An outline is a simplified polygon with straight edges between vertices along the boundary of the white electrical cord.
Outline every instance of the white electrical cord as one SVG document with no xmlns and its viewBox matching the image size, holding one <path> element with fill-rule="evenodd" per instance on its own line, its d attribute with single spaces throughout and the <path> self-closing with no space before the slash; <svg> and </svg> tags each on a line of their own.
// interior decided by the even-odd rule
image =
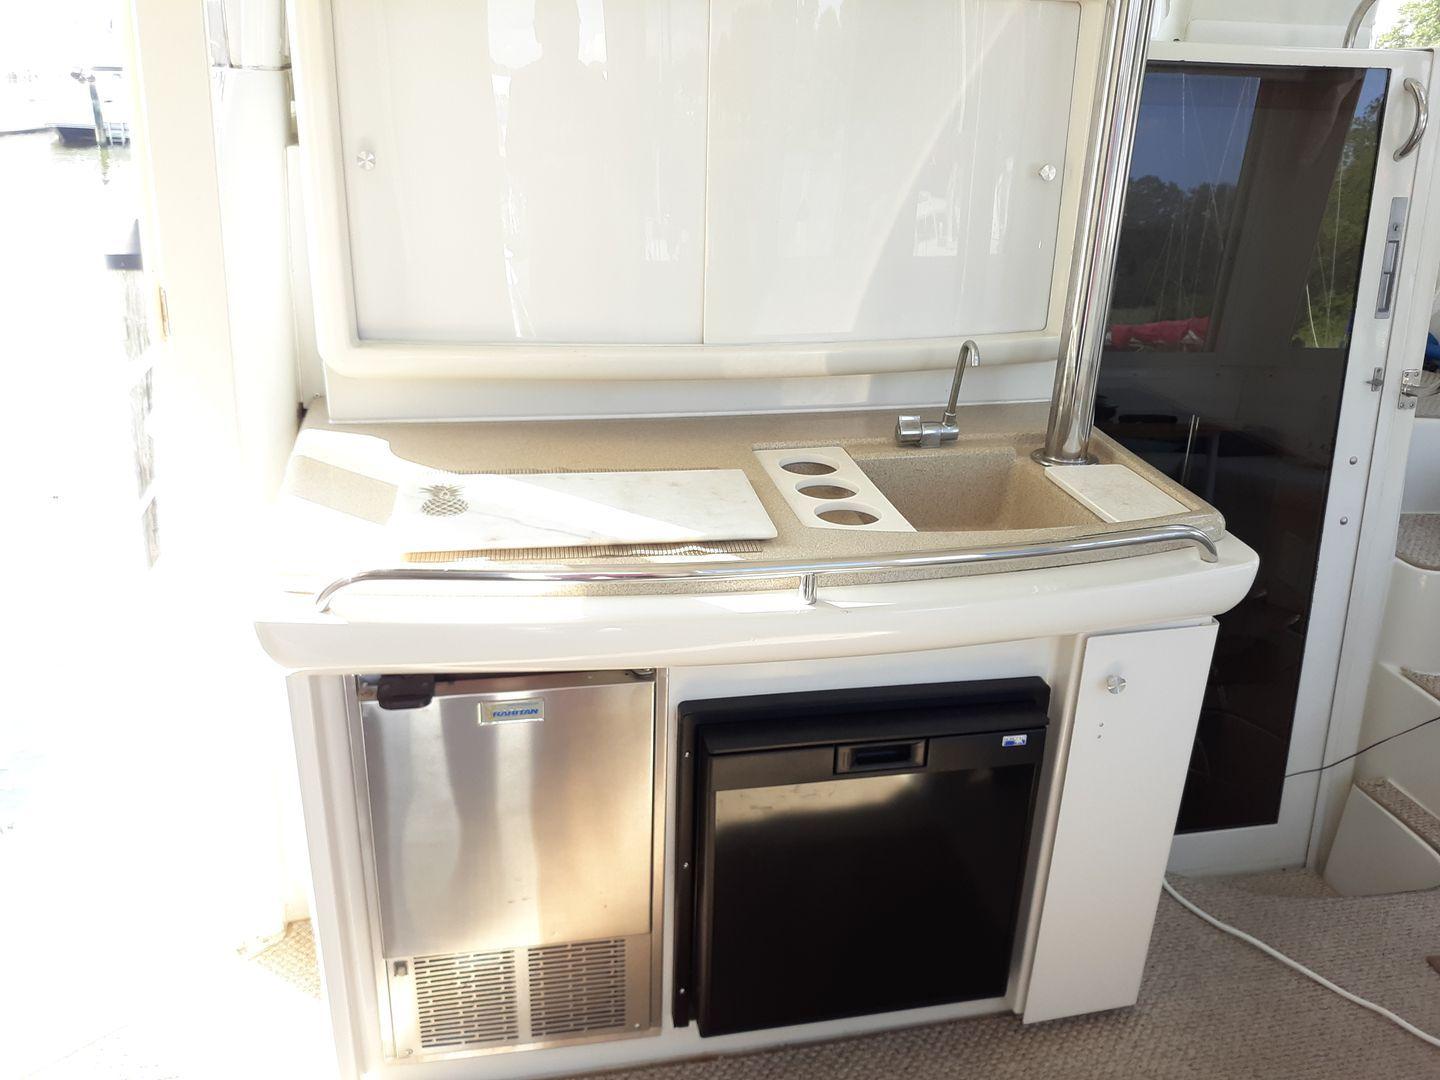
<svg viewBox="0 0 1440 1080">
<path fill-rule="evenodd" d="M 1247 943 L 1329 990 L 1349 1001 L 1381 1016 L 1418 1038 L 1440 1049 L 1440 1037 L 1425 1032 L 1398 1015 L 1343 988 L 1247 933 L 1225 923 L 1201 909 L 1174 889 L 1168 880 L 1162 879 L 1163 888 L 1170 896 L 1193 914 L 1218 929 Z"/>
</svg>

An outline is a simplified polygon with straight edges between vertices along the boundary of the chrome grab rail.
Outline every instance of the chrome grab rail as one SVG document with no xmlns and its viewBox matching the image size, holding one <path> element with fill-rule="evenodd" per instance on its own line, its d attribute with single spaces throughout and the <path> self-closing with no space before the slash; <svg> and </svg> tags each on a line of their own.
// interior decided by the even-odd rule
<svg viewBox="0 0 1440 1080">
<path fill-rule="evenodd" d="M 1360 0 L 1347 25 L 1343 42 L 1343 47 L 1348 49 L 1355 47 L 1362 24 L 1375 6 L 1378 0 Z"/>
<path fill-rule="evenodd" d="M 861 574 L 887 571 L 953 567 L 981 563 L 1088 553 L 1157 543 L 1184 542 L 1196 545 L 1204 562 L 1215 563 L 1220 558 L 1216 544 L 1203 530 L 1191 525 L 1173 524 L 1051 541 L 909 554 L 901 553 L 849 559 L 708 564 L 595 564 L 583 568 L 531 566 L 477 569 L 443 569 L 403 568 L 370 570 L 336 580 L 317 594 L 314 605 L 321 614 L 328 612 L 331 599 L 341 591 L 359 583 L 386 581 L 440 582 L 544 582 L 569 584 L 668 581 L 769 580 L 800 577 L 800 598 L 807 606 L 816 604 L 819 577 L 839 573 Z"/>
</svg>

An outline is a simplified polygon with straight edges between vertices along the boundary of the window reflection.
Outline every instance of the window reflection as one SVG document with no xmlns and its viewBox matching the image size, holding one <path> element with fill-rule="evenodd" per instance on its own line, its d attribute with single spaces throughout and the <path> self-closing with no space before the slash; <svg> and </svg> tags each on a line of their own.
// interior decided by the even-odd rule
<svg viewBox="0 0 1440 1080">
<path fill-rule="evenodd" d="M 1158 71 L 1147 77 L 1127 198 L 1124 241 L 1116 277 L 1112 314 L 1111 345 L 1123 349 L 1203 349 L 1208 345 L 1227 240 L 1234 226 L 1235 194 L 1254 117 L 1259 78 L 1199 76 L 1192 73 Z"/>
<path fill-rule="evenodd" d="M 1339 347 L 1348 340 L 1355 306 L 1375 166 L 1386 82 L 1383 72 L 1368 72 L 1348 132 L 1315 245 L 1292 342 L 1312 348 Z"/>
<path fill-rule="evenodd" d="M 1282 76 L 1222 70 L 1168 70 L 1158 66 L 1147 77 L 1126 204 L 1124 242 L 1116 275 L 1109 344 L 1121 350 L 1213 351 L 1230 266 L 1255 235 L 1265 232 L 1259 209 L 1246 196 L 1274 183 L 1265 177 L 1283 163 L 1267 156 L 1266 145 L 1289 156 L 1283 164 L 1310 174 L 1300 186 L 1313 192 L 1317 167 L 1329 181 L 1328 196 L 1309 255 L 1308 273 L 1293 279 L 1298 295 L 1289 300 L 1282 280 L 1265 290 L 1267 303 L 1295 306 L 1287 344 L 1328 349 L 1346 343 L 1355 301 L 1387 77 L 1381 71 Z M 1264 240 L 1279 249 L 1284 241 L 1273 235 Z M 1279 126 L 1287 127 L 1280 150 Z"/>
</svg>

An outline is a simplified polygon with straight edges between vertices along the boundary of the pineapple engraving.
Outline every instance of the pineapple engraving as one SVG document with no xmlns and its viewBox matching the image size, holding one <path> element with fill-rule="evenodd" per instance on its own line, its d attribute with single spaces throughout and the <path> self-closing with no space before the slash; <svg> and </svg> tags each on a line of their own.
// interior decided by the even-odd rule
<svg viewBox="0 0 1440 1080">
<path fill-rule="evenodd" d="M 444 484 L 436 484 L 422 488 L 422 493 L 428 497 L 420 508 L 422 513 L 439 517 L 456 515 L 466 512 L 469 508 L 469 504 L 463 497 L 463 491 L 459 486 Z"/>
</svg>

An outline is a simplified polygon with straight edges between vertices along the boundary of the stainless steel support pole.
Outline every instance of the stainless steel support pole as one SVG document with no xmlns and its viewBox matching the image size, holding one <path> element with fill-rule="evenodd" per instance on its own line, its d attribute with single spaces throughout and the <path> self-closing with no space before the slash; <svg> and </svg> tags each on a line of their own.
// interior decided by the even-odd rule
<svg viewBox="0 0 1440 1080">
<path fill-rule="evenodd" d="M 1045 465 L 1083 464 L 1093 461 L 1088 452 L 1098 374 L 1106 335 L 1116 257 L 1155 0 L 1110 0 L 1098 68 L 1093 114 L 1057 368 L 1045 446 L 1033 455 Z"/>
</svg>

